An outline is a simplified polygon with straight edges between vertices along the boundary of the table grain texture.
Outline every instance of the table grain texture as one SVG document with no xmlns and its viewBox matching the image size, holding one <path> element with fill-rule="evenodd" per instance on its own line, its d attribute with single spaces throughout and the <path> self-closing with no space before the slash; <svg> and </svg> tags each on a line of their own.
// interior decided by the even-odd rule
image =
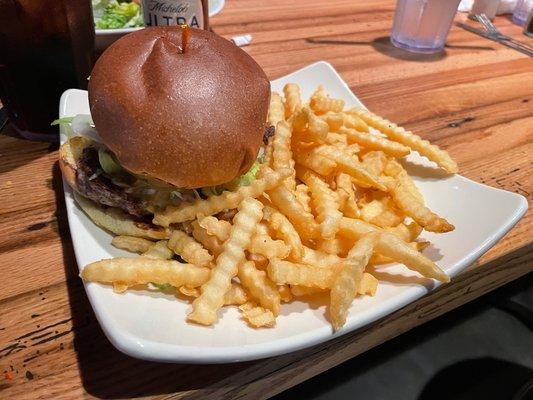
<svg viewBox="0 0 533 400">
<path fill-rule="evenodd" d="M 8 125 L 0 140 L 0 399 L 154 398 L 159 399 L 192 399 L 267 398 L 316 375 L 394 337 L 532 271 L 532 219 L 530 211 L 511 232 L 477 262 L 449 284 L 370 326 L 327 343 L 283 356 L 253 362 L 207 366 L 161 364 L 133 359 L 115 350 L 102 333 L 90 306 L 79 278 L 68 228 L 60 174 L 57 162 L 57 146 L 20 140 Z M 213 30 L 227 37 L 251 33 L 254 41 L 246 49 L 265 70 L 270 78 L 275 78 L 321 59 L 330 62 L 371 110 L 405 126 L 449 151 L 458 162 L 463 175 L 478 182 L 524 195 L 531 201 L 533 188 L 533 60 L 523 54 L 455 27 L 451 31 L 445 53 L 427 56 L 406 53 L 392 47 L 388 42 L 394 7 L 394 1 L 316 0 L 229 0 L 221 14 L 212 19 Z M 505 15 L 494 21 L 504 33 L 532 44 Z"/>
</svg>

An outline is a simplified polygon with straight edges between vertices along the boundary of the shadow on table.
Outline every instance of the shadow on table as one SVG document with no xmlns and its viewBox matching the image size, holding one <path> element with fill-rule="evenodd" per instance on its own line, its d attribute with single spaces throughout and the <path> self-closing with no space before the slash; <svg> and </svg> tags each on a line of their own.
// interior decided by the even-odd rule
<svg viewBox="0 0 533 400">
<path fill-rule="evenodd" d="M 533 370 L 524 366 L 515 363 L 494 358 L 483 358 L 464 360 L 449 366 L 440 371 L 426 384 L 417 400 L 469 400 L 473 399 L 496 400 L 511 399 L 524 400 L 533 398 Z"/>
<path fill-rule="evenodd" d="M 442 60 L 448 56 L 446 49 L 485 50 L 495 50 L 491 47 L 483 46 L 453 45 L 446 45 L 445 50 L 438 53 L 429 54 L 409 52 L 398 48 L 392 45 L 389 35 L 384 37 L 379 37 L 371 41 L 336 40 L 334 39 L 307 38 L 306 42 L 314 44 L 343 45 L 366 46 L 371 46 L 378 52 L 392 58 L 407 61 L 432 62 Z"/>
<path fill-rule="evenodd" d="M 23 138 L 18 134 L 9 123 L 0 131 L 0 140 L 3 140 L 8 137 L 16 139 L 24 142 L 20 149 L 24 149 L 24 154 L 16 157 L 10 157 L 7 163 L 4 162 L 0 167 L 0 174 L 8 172 L 28 164 L 37 159 L 44 157 L 49 153 L 57 150 L 59 146 L 57 143 L 52 143 L 31 141 Z M 46 153 L 42 154 L 44 149 L 46 149 Z"/>
<path fill-rule="evenodd" d="M 187 391 L 211 386 L 216 387 L 216 383 L 244 368 L 246 363 L 227 365 L 205 365 L 199 366 L 155 363 L 139 360 L 127 356 L 116 350 L 106 338 L 95 317 L 78 274 L 78 269 L 69 230 L 59 167 L 56 162 L 53 168 L 53 187 L 56 194 L 56 203 L 58 227 L 62 242 L 62 248 L 70 307 L 73 321 L 74 345 L 83 387 L 91 395 L 102 398 L 127 398 Z"/>
</svg>

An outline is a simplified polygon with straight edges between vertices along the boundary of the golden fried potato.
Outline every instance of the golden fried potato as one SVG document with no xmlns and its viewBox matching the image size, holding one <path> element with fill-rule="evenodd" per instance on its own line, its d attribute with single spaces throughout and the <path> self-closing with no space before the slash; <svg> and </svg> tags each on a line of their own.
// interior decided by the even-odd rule
<svg viewBox="0 0 533 400">
<path fill-rule="evenodd" d="M 267 269 L 268 276 L 276 283 L 279 284 L 300 285 L 325 289 L 330 287 L 335 273 L 335 268 L 324 268 L 312 265 L 307 265 L 294 263 L 277 259 L 271 259 Z"/>
<path fill-rule="evenodd" d="M 283 180 L 291 175 L 291 169 L 284 169 L 280 171 L 273 171 L 268 166 L 263 165 L 258 172 L 259 178 L 255 180 L 248 186 L 241 186 L 233 192 L 227 191 L 217 196 L 212 196 L 207 199 L 199 199 L 193 203 L 185 203 L 179 206 L 168 206 L 163 213 L 156 213 L 154 217 L 154 224 L 168 227 L 170 223 L 174 223 L 192 220 L 199 214 L 206 216 L 215 214 L 224 210 L 236 208 L 243 200 L 250 197 L 255 198 L 261 196 L 264 192 L 274 188 L 282 183 Z"/>
<path fill-rule="evenodd" d="M 119 235 L 113 238 L 111 243 L 114 247 L 136 253 L 143 253 L 149 250 L 153 245 L 154 247 L 154 242 L 143 238 L 131 236 Z"/>
<path fill-rule="evenodd" d="M 285 85 L 283 89 L 285 100 L 285 117 L 288 118 L 301 108 L 302 104 L 301 98 L 300 89 L 298 85 L 293 83 L 290 83 Z"/>
<path fill-rule="evenodd" d="M 348 310 L 355 297 L 357 290 L 361 283 L 364 270 L 379 240 L 380 232 L 369 232 L 360 238 L 349 252 L 346 259 L 337 275 L 334 279 L 331 287 L 330 298 L 330 315 L 333 328 L 336 330 L 340 329 L 345 323 Z"/>
<path fill-rule="evenodd" d="M 285 113 L 284 106 L 281 96 L 277 92 L 272 92 L 270 102 L 267 119 L 269 125 L 276 126 L 278 122 L 283 121 Z"/>
<path fill-rule="evenodd" d="M 391 139 L 408 147 L 431 160 L 448 172 L 453 174 L 458 172 L 458 167 L 455 161 L 451 158 L 449 154 L 445 151 L 407 130 L 367 110 L 359 109 L 354 109 L 350 111 L 357 115 L 370 126 L 378 130 Z"/>
<path fill-rule="evenodd" d="M 246 302 L 238 308 L 241 310 L 243 318 L 251 327 L 258 328 L 266 327 L 269 328 L 274 327 L 276 322 L 274 314 L 269 310 L 267 310 L 262 307 L 258 306 L 252 302 Z"/>
<path fill-rule="evenodd" d="M 239 206 L 239 210 L 233 219 L 234 223 L 229 239 L 223 245 L 223 251 L 218 257 L 208 282 L 202 285 L 202 293 L 193 303 L 193 310 L 188 317 L 189 320 L 200 324 L 210 325 L 217 321 L 217 312 L 224 303 L 224 297 L 231 287 L 231 281 L 237 274 L 239 265 L 245 258 L 245 249 L 249 244 L 256 225 L 261 220 L 263 204 L 252 198 L 246 198 Z"/>
<path fill-rule="evenodd" d="M 89 264 L 82 271 L 80 275 L 86 281 L 105 283 L 111 283 L 118 282 L 128 286 L 132 286 L 140 284 L 146 284 L 152 282 L 158 284 L 169 284 L 176 287 L 186 285 L 190 287 L 196 287 L 201 285 L 208 280 L 210 273 L 208 268 L 199 267 L 189 264 L 183 264 L 177 261 L 171 260 L 154 259 L 146 257 L 131 258 L 119 257 L 118 258 L 103 260 Z"/>
<path fill-rule="evenodd" d="M 239 265 L 238 273 L 238 277 L 242 285 L 259 304 L 263 307 L 270 310 L 276 317 L 279 313 L 280 305 L 280 295 L 276 286 L 267 276 L 265 272 L 257 269 L 252 261 L 245 261 Z"/>
<path fill-rule="evenodd" d="M 376 251 L 383 256 L 389 257 L 398 262 L 404 264 L 409 268 L 420 273 L 424 276 L 445 282 L 449 282 L 450 277 L 433 262 L 407 244 L 397 236 L 387 232 L 383 232 L 376 247 Z M 369 232 L 381 230 L 377 227 L 357 219 L 350 219 L 345 217 L 341 220 L 339 234 L 352 238 L 357 239 Z"/>
<path fill-rule="evenodd" d="M 194 238 L 179 230 L 174 230 L 168 242 L 168 247 L 183 258 L 187 262 L 201 267 L 208 266 L 213 261 L 214 257 L 198 242 Z"/>
</svg>

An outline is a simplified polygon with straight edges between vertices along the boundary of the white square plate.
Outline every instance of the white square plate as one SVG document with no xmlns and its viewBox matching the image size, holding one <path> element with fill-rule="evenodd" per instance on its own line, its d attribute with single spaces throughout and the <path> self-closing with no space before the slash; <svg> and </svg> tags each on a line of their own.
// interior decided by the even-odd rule
<svg viewBox="0 0 533 400">
<path fill-rule="evenodd" d="M 115 294 L 111 287 L 87 282 L 85 288 L 96 315 L 107 337 L 120 351 L 137 358 L 164 362 L 219 363 L 243 361 L 279 355 L 318 344 L 362 327 L 418 299 L 437 286 L 435 282 L 422 278 L 400 265 L 391 265 L 384 268 L 383 278 L 395 274 L 403 275 L 401 279 L 382 280 L 374 297 L 358 297 L 351 308 L 346 324 L 342 330 L 334 334 L 325 314 L 326 306 L 297 301 L 283 306 L 275 328 L 254 330 L 240 320 L 237 308 L 228 307 L 221 310 L 219 322 L 214 327 L 202 327 L 188 324 L 185 317 L 191 308 L 190 304 L 160 292 L 142 291 L 129 291 L 124 294 Z M 460 176 L 443 176 L 426 160 L 412 153 L 406 164 L 431 208 L 456 225 L 456 230 L 444 235 L 422 234 L 433 243 L 424 253 L 453 277 L 470 265 L 509 231 L 526 212 L 527 202 L 523 196 L 479 184 Z M 110 244 L 112 237 L 92 223 L 73 201 L 71 189 L 65 184 L 65 196 L 71 234 L 79 267 L 100 259 L 131 254 L 114 248 Z M 362 105 L 331 65 L 325 62 L 318 62 L 272 82 L 272 89 L 280 92 L 284 84 L 294 82 L 300 85 L 305 99 L 319 84 L 323 84 L 333 97 L 342 98 L 349 107 Z M 60 117 L 89 113 L 87 92 L 78 90 L 68 90 L 61 96 Z"/>
</svg>

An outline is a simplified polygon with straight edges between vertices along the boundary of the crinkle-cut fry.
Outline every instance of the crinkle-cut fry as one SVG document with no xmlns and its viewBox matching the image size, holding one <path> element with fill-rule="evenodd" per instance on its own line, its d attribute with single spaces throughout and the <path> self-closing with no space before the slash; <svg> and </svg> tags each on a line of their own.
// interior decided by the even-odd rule
<svg viewBox="0 0 533 400">
<path fill-rule="evenodd" d="M 310 204 L 311 198 L 309 194 L 309 188 L 304 184 L 298 184 L 296 186 L 294 194 L 297 199 L 302 205 L 307 212 L 311 212 L 311 209 Z"/>
<path fill-rule="evenodd" d="M 179 230 L 174 230 L 168 242 L 168 247 L 183 258 L 186 262 L 203 267 L 209 265 L 213 260 L 213 256 L 198 242 L 194 238 Z"/>
<path fill-rule="evenodd" d="M 237 274 L 239 265 L 245 258 L 245 249 L 248 245 L 250 241 L 256 225 L 261 220 L 263 204 L 252 198 L 245 198 L 239 206 L 239 210 L 233 220 L 234 224 L 229 238 L 223 245 L 223 251 L 218 257 L 215 265 L 211 271 L 211 275 L 208 281 L 202 285 L 201 294 L 193 303 L 193 311 L 189 314 L 188 319 L 197 323 L 208 325 L 213 324 L 217 319 L 217 312 L 224 303 L 224 297 L 226 293 L 231 287 L 231 281 Z"/>
<path fill-rule="evenodd" d="M 212 196 L 207 199 L 199 199 L 192 203 L 185 203 L 179 206 L 168 206 L 163 213 L 155 213 L 154 220 L 155 225 L 168 226 L 172 223 L 182 222 L 195 219 L 198 214 L 206 216 L 215 214 L 224 210 L 236 208 L 243 200 L 249 197 L 254 198 L 258 197 L 267 191 L 281 184 L 283 180 L 291 175 L 291 170 L 287 168 L 279 171 L 274 171 L 267 166 L 263 165 L 258 172 L 260 178 L 256 179 L 248 186 L 241 186 L 234 192 L 226 191 L 218 196 Z"/>
<path fill-rule="evenodd" d="M 270 102 L 267 119 L 269 125 L 276 126 L 278 122 L 285 120 L 285 111 L 283 101 L 280 95 L 276 92 L 272 92 L 271 95 Z"/>
<path fill-rule="evenodd" d="M 247 249 L 252 253 L 260 254 L 264 255 L 268 259 L 273 258 L 277 258 L 284 259 L 289 255 L 291 248 L 287 245 L 281 240 L 276 240 L 272 239 L 269 235 L 263 235 L 255 234 L 252 239 Z"/>
<path fill-rule="evenodd" d="M 301 203 L 297 200 L 294 194 L 288 189 L 282 185 L 267 191 L 268 194 L 273 204 L 286 216 L 303 239 L 312 239 L 318 236 L 319 231 L 317 222 L 315 220 L 313 215 L 305 210 Z"/>
<path fill-rule="evenodd" d="M 356 295 L 364 295 L 373 296 L 376 294 L 378 285 L 378 280 L 372 275 L 370 273 L 364 272 L 361 280 L 358 286 Z"/>
<path fill-rule="evenodd" d="M 344 122 L 344 114 L 342 113 L 329 112 L 319 117 L 327 123 L 329 127 L 329 131 L 334 132 L 338 132 L 341 127 L 343 126 Z"/>
<path fill-rule="evenodd" d="M 373 265 L 371 266 L 386 264 L 393 263 L 395 262 L 392 258 L 383 256 L 383 255 L 376 253 L 374 253 L 370 259 L 368 265 Z"/>
<path fill-rule="evenodd" d="M 378 177 L 373 175 L 366 170 L 362 164 L 358 161 L 356 157 L 351 156 L 341 149 L 330 146 L 321 146 L 318 153 L 333 160 L 341 171 L 350 175 L 361 184 L 368 186 L 374 187 L 380 190 L 386 191 L 386 187 L 380 181 Z"/>
<path fill-rule="evenodd" d="M 410 242 L 415 244 L 417 251 L 421 252 L 422 251 L 426 249 L 431 243 L 428 241 L 419 241 L 417 242 Z"/>
<path fill-rule="evenodd" d="M 271 259 L 267 269 L 267 273 L 271 280 L 278 284 L 300 285 L 325 289 L 330 287 L 336 271 L 335 268 L 325 268 L 313 265 L 307 265 L 294 263 L 277 259 Z"/>
<path fill-rule="evenodd" d="M 414 221 L 407 224 L 403 223 L 393 227 L 388 227 L 384 228 L 385 231 L 396 235 L 404 241 L 408 243 L 415 241 L 422 232 L 423 228 L 418 224 Z"/>
<path fill-rule="evenodd" d="M 269 138 L 268 142 L 264 149 L 264 165 L 270 167 L 272 167 L 273 152 L 273 137 Z"/>
<path fill-rule="evenodd" d="M 389 257 L 387 257 L 377 253 L 374 253 L 371 258 L 369 262 L 369 265 L 379 265 L 384 264 L 393 263 L 396 261 L 395 260 Z M 416 251 L 420 252 L 426 248 L 430 243 L 431 242 L 426 241 L 422 241 L 420 242 L 406 242 L 406 244 Z"/>
<path fill-rule="evenodd" d="M 172 258 L 174 254 L 172 250 L 168 246 L 168 241 L 162 240 L 155 243 L 151 248 L 146 251 L 142 253 L 142 256 L 147 257 L 159 259 L 165 259 L 167 260 Z M 199 266 L 204 266 L 202 265 L 196 265 Z"/>
<path fill-rule="evenodd" d="M 283 89 L 285 100 L 285 117 L 288 118 L 298 110 L 301 108 L 302 104 L 301 98 L 300 89 L 298 85 L 294 83 L 290 83 L 285 85 Z"/>
<path fill-rule="evenodd" d="M 121 282 L 114 282 L 113 285 L 113 291 L 116 293 L 122 293 L 126 291 L 129 287 L 129 286 Z"/>
<path fill-rule="evenodd" d="M 317 142 L 322 142 L 326 140 L 328 134 L 329 128 L 328 123 L 315 115 L 314 113 L 307 108 L 303 109 L 307 113 L 308 123 L 308 130 L 307 135 L 313 140 Z"/>
<path fill-rule="evenodd" d="M 447 152 L 434 145 L 409 131 L 367 110 L 358 109 L 351 110 L 370 126 L 378 130 L 391 139 L 408 147 L 434 162 L 449 173 L 458 173 L 458 165 L 450 156 Z"/>
<path fill-rule="evenodd" d="M 258 328 L 270 328 L 275 326 L 276 319 L 272 311 L 264 309 L 263 307 L 258 306 L 252 302 L 246 302 L 238 308 L 241 310 L 243 318 L 251 327 Z"/>
<path fill-rule="evenodd" d="M 123 235 L 118 235 L 112 238 L 111 243 L 114 247 L 128 251 L 136 253 L 143 253 L 149 250 L 154 244 L 154 242 L 143 238 Z"/>
<path fill-rule="evenodd" d="M 252 261 L 245 261 L 239 265 L 238 274 L 238 278 L 242 285 L 258 303 L 261 306 L 272 311 L 275 317 L 279 314 L 281 298 L 276 286 L 267 276 L 265 272 L 257 269 Z"/>
<path fill-rule="evenodd" d="M 344 216 L 352 218 L 358 218 L 360 215 L 360 211 L 357 204 L 357 200 L 351 177 L 347 174 L 341 172 L 337 175 L 336 179 L 337 189 L 337 193 L 345 199 L 340 209 L 344 215 Z"/>
<path fill-rule="evenodd" d="M 382 198 L 373 200 L 362 207 L 360 213 L 363 220 L 378 226 L 382 228 L 396 226 L 402 222 L 405 218 L 405 215 L 399 210 L 395 206 L 388 196 Z"/>
<path fill-rule="evenodd" d="M 288 121 L 292 129 L 293 133 L 301 133 L 307 131 L 308 121 L 309 110 L 307 107 L 303 107 L 295 111 L 288 120 Z"/>
<path fill-rule="evenodd" d="M 348 252 L 352 246 L 353 242 L 348 240 L 344 237 L 336 237 L 332 239 L 324 240 L 319 241 L 316 247 L 316 250 L 328 254 L 332 255 L 336 255 L 340 257 L 345 257 Z"/>
<path fill-rule="evenodd" d="M 249 253 L 246 255 L 246 259 L 255 263 L 256 268 L 262 270 L 266 270 L 267 267 L 269 262 L 267 258 L 263 255 L 261 254 L 247 252 Z"/>
<path fill-rule="evenodd" d="M 439 216 L 433 212 L 416 198 L 411 193 L 401 182 L 398 181 L 394 184 L 389 186 L 389 192 L 392 196 L 395 203 L 406 215 L 410 217 L 427 231 L 441 233 L 448 232 L 454 230 L 454 226 L 445 219 Z"/>
<path fill-rule="evenodd" d="M 217 257 L 222 251 L 222 245 L 224 243 L 212 235 L 209 235 L 205 229 L 200 226 L 197 220 L 194 220 L 191 225 L 193 229 L 192 234 L 195 239 L 215 257 Z"/>
<path fill-rule="evenodd" d="M 226 241 L 229 237 L 231 230 L 231 223 L 224 220 L 220 220 L 213 216 L 207 216 L 198 218 L 198 225 L 204 228 L 209 235 L 212 235 L 222 242 Z"/>
<path fill-rule="evenodd" d="M 321 289 L 316 287 L 311 287 L 296 285 L 292 285 L 291 284 L 290 289 L 292 293 L 295 297 L 301 297 L 313 295 L 326 292 L 325 291 L 325 289 Z"/>
<path fill-rule="evenodd" d="M 290 289 L 289 285 L 282 284 L 284 285 L 277 285 L 277 289 L 279 293 L 281 301 L 281 302 L 286 303 L 291 302 L 293 298 L 293 295 Z"/>
<path fill-rule="evenodd" d="M 396 235 L 383 231 L 375 251 L 384 256 L 389 257 L 426 277 L 432 278 L 444 282 L 449 282 L 449 276 L 443 271 L 432 261 L 411 247 Z M 345 217 L 341 220 L 339 234 L 356 239 L 369 232 L 380 231 L 378 227 L 357 219 L 351 219 Z"/>
<path fill-rule="evenodd" d="M 300 260 L 303 255 L 303 245 L 300 237 L 297 231 L 287 217 L 273 208 L 268 206 L 264 207 L 264 216 L 272 230 L 275 232 L 275 237 L 283 240 L 290 248 L 290 254 L 293 260 Z"/>
<path fill-rule="evenodd" d="M 230 289 L 226 293 L 224 297 L 224 305 L 241 305 L 245 303 L 250 299 L 247 293 L 240 284 L 233 282 Z"/>
<path fill-rule="evenodd" d="M 323 268 L 334 268 L 342 263 L 343 259 L 337 256 L 332 254 L 328 254 L 321 251 L 312 249 L 308 247 L 304 246 L 304 251 L 303 256 L 300 262 L 304 264 L 316 266 Z M 297 261 L 296 259 L 292 261 Z"/>
<path fill-rule="evenodd" d="M 342 127 L 339 132 L 346 135 L 349 143 L 356 143 L 368 149 L 382 151 L 387 154 L 394 157 L 402 157 L 407 155 L 410 153 L 410 149 L 403 145 L 372 133 L 366 132 L 360 132 L 354 129 Z"/>
<path fill-rule="evenodd" d="M 335 99 L 328 97 L 323 87 L 319 86 L 319 87 L 313 94 L 310 99 L 310 108 L 318 114 L 323 114 L 329 112 L 341 112 L 344 107 L 344 101 L 340 99 Z"/>
<path fill-rule="evenodd" d="M 330 298 L 330 314 L 331 320 L 334 330 L 338 330 L 345 324 L 348 311 L 355 297 L 357 290 L 361 282 L 364 270 L 379 240 L 380 232 L 371 232 L 362 236 L 355 244 L 349 252 L 337 275 L 334 279 L 331 287 Z"/>
<path fill-rule="evenodd" d="M 362 156 L 362 164 L 369 172 L 375 176 L 379 176 L 383 173 L 388 161 L 387 156 L 381 151 L 370 151 Z"/>
<path fill-rule="evenodd" d="M 182 286 L 178 288 L 178 291 L 182 294 L 188 297 L 192 297 L 195 298 L 199 296 L 200 295 L 200 291 L 198 288 L 194 288 L 186 286 Z"/>
<path fill-rule="evenodd" d="M 254 232 L 255 235 L 265 235 L 270 236 L 271 234 L 269 227 L 266 222 L 267 221 L 263 221 L 258 224 L 257 224 L 256 228 Z M 266 220 L 266 217 L 263 215 L 264 220 Z"/>
<path fill-rule="evenodd" d="M 408 190 L 419 202 L 424 203 L 424 199 L 423 196 L 414 182 L 407 172 L 400 163 L 395 160 L 391 159 L 387 163 L 383 172 L 388 176 L 396 178 L 406 190 Z"/>
<path fill-rule="evenodd" d="M 319 154 L 323 146 L 305 146 L 302 145 L 294 147 L 294 158 L 297 164 L 299 164 L 316 172 L 323 176 L 327 176 L 333 173 L 337 165 L 335 161 L 329 158 Z"/>
<path fill-rule="evenodd" d="M 342 144 L 343 146 L 347 146 L 348 142 L 346 135 L 341 134 L 337 132 L 328 132 L 328 133 L 325 140 L 326 143 L 332 145 L 337 145 Z"/>
<path fill-rule="evenodd" d="M 296 185 L 294 177 L 295 175 L 292 158 L 291 143 L 292 132 L 288 123 L 284 121 L 277 123 L 276 132 L 273 138 L 272 147 L 273 145 L 272 167 L 274 171 L 281 171 L 288 168 L 291 173 L 289 177 L 284 180 L 284 183 L 289 190 L 294 190 Z"/>
<path fill-rule="evenodd" d="M 368 132 L 369 130 L 368 126 L 361 118 L 356 115 L 348 113 L 350 112 L 348 111 L 347 111 L 343 113 L 344 117 L 344 125 L 346 128 L 355 129 L 361 132 Z"/>
<path fill-rule="evenodd" d="M 74 192 L 74 197 L 77 203 L 88 216 L 96 225 L 109 231 L 117 235 L 140 237 L 155 240 L 167 239 L 170 235 L 170 230 L 148 224 L 134 221 L 127 215 L 118 209 L 112 208 L 108 208 L 104 209 L 92 201 Z"/>
<path fill-rule="evenodd" d="M 118 258 L 103 260 L 89 264 L 82 271 L 80 275 L 85 281 L 105 283 L 111 283 L 118 282 L 128 286 L 133 286 L 139 284 L 146 284 L 152 282 L 158 284 L 169 284 L 176 287 L 186 285 L 192 287 L 196 287 L 202 285 L 209 279 L 210 271 L 208 268 L 195 266 L 190 264 L 184 264 L 177 261 L 171 260 L 154 259 L 146 257 L 137 257 L 133 258 L 119 257 Z"/>
<path fill-rule="evenodd" d="M 319 225 L 321 236 L 325 239 L 333 239 L 339 228 L 339 222 L 343 215 L 339 210 L 339 204 L 337 196 L 321 178 L 309 170 L 298 168 L 297 173 L 298 178 L 302 180 L 309 187 L 311 194 L 312 202 L 316 211 L 317 218 L 316 219 Z"/>
</svg>

